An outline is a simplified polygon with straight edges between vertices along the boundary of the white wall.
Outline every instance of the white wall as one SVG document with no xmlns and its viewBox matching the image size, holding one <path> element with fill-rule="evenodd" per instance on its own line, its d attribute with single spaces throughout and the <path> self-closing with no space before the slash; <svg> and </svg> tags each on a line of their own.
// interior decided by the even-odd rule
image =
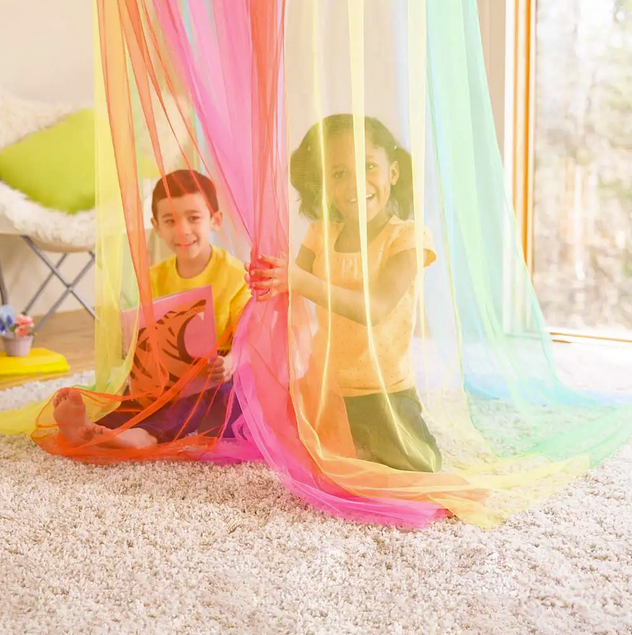
<svg viewBox="0 0 632 635">
<path fill-rule="evenodd" d="M 504 151 L 504 142 L 507 129 L 505 125 L 506 87 L 506 67 L 507 53 L 506 40 L 507 0 L 477 0 L 478 4 L 482 40 L 485 57 L 488 81 L 501 153 Z"/>
<path fill-rule="evenodd" d="M 93 29 L 91 0 L 0 0 L 0 91 L 24 98 L 52 102 L 67 102 L 79 105 L 90 105 L 93 100 Z M 0 257 L 12 304 L 20 310 L 36 290 L 48 269 L 32 254 L 20 238 L 0 236 Z M 62 290 L 61 284 L 55 281 L 32 310 L 33 315 L 44 313 Z M 83 255 L 71 255 L 64 264 L 63 272 L 73 278 L 86 261 Z M 91 302 L 94 295 L 91 277 L 78 288 Z M 68 299 L 63 306 L 64 311 L 80 308 L 76 302 Z"/>
<path fill-rule="evenodd" d="M 93 43 L 92 0 L 0 0 L 0 90 L 7 90 L 23 98 L 27 98 L 76 103 L 92 103 L 93 89 Z"/>
</svg>

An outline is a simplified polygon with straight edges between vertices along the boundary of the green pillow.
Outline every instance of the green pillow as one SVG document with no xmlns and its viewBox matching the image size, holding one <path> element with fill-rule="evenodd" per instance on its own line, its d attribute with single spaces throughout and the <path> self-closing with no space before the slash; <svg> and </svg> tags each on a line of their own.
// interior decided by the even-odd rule
<svg viewBox="0 0 632 635">
<path fill-rule="evenodd" d="M 71 213 L 95 208 L 95 127 L 93 110 L 85 109 L 71 115 L 51 127 L 35 133 L 10 146 L 0 150 L 0 180 L 45 207 Z"/>
</svg>

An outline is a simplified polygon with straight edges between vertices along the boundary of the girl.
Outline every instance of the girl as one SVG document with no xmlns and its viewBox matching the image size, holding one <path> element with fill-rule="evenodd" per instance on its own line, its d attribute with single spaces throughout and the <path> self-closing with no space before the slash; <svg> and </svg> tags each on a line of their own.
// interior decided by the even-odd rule
<svg viewBox="0 0 632 635">
<path fill-rule="evenodd" d="M 410 155 L 398 145 L 391 132 L 377 119 L 365 118 L 366 156 L 366 207 L 370 297 L 368 315 L 364 297 L 357 183 L 352 114 L 332 115 L 311 128 L 291 158 L 291 182 L 300 195 L 300 212 L 313 221 L 294 264 L 288 265 L 287 259 L 264 256 L 247 268 L 246 279 L 259 302 L 288 291 L 290 278 L 292 292 L 315 303 L 319 326 L 313 351 L 324 356 L 327 349 L 329 362 L 345 402 L 350 429 L 359 456 L 402 470 L 433 472 L 440 470 L 441 458 L 436 443 L 423 420 L 411 353 L 415 314 L 416 283 L 418 272 L 414 223 L 406 219 L 413 211 L 412 180 L 412 161 Z M 427 267 L 436 259 L 429 236 L 425 233 L 424 263 Z M 328 221 L 321 217 L 325 204 L 329 217 Z"/>
</svg>

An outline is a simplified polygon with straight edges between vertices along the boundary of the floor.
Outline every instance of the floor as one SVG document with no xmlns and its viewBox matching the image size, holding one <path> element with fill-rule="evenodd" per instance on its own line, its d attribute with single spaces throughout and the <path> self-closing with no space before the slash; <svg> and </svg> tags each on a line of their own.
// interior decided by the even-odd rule
<svg viewBox="0 0 632 635">
<path fill-rule="evenodd" d="M 248 635 L 631 635 L 632 619 L 632 445 L 628 445 L 586 477 L 555 495 L 545 506 L 516 514 L 503 526 L 491 532 L 452 519 L 418 532 L 346 522 L 311 508 L 289 493 L 267 466 L 256 464 L 222 467 L 201 463 L 127 463 L 105 467 L 83 464 L 46 454 L 25 436 L 0 436 L 0 634 L 46 633 L 52 635 L 125 634 Z M 0 411 L 46 397 L 65 380 L 21 386 L 0 392 Z M 67 382 L 89 383 L 88 373 Z"/>
<path fill-rule="evenodd" d="M 95 364 L 94 347 L 95 321 L 85 310 L 59 313 L 53 315 L 37 335 L 34 345 L 40 348 L 46 348 L 63 354 L 68 362 L 70 369 L 68 374 L 47 375 L 35 377 L 31 376 L 17 377 L 0 377 L 0 390 L 21 385 L 34 380 L 44 380 L 64 377 L 93 369 Z"/>
<path fill-rule="evenodd" d="M 632 443 L 628 443 L 596 469 L 552 497 L 546 504 L 512 516 L 502 527 L 490 532 L 452 518 L 420 532 L 347 522 L 315 510 L 291 494 L 269 468 L 259 463 L 225 467 L 202 463 L 126 463 L 105 467 L 78 463 L 42 452 L 27 436 L 0 436 L 0 628 L 2 635 L 46 633 L 50 635 L 119 634 L 256 635 L 631 635 L 632 625 Z M 629 350 L 562 346 L 557 349 L 571 378 L 592 389 L 632 392 Z M 92 325 L 81 316 L 65 314 L 42 333 L 41 343 L 66 353 L 73 367 L 92 364 Z M 90 385 L 91 372 L 17 386 L 0 391 L 0 413 L 46 398 L 64 384 Z"/>
</svg>

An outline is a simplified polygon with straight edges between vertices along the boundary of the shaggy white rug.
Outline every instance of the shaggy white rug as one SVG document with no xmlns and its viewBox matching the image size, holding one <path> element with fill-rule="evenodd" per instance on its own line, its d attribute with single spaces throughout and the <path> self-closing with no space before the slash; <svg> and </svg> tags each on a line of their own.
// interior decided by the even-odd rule
<svg viewBox="0 0 632 635">
<path fill-rule="evenodd" d="M 397 635 L 622 635 L 632 633 L 632 444 L 587 477 L 561 493 L 541 509 L 519 514 L 498 530 L 487 532 L 452 519 L 420 532 L 347 523 L 315 511 L 288 494 L 266 467 L 157 464 L 92 467 L 45 455 L 26 438 L 0 437 L 0 631 L 1 635 L 74 634 Z M 0 393 L 0 408 L 14 407 L 50 393 L 57 384 L 32 384 Z"/>
</svg>

